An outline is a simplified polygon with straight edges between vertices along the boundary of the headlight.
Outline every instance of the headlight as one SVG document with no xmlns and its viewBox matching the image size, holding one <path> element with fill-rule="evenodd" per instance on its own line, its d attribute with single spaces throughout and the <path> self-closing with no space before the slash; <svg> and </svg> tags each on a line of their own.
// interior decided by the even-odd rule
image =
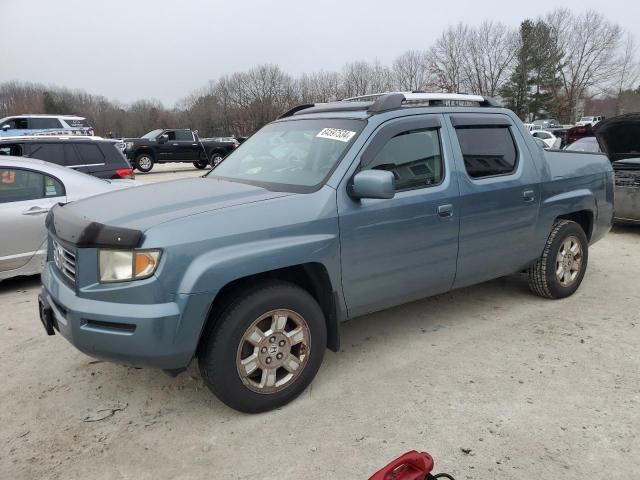
<svg viewBox="0 0 640 480">
<path fill-rule="evenodd" d="M 99 274 L 100 282 L 106 283 L 138 280 L 150 277 L 156 271 L 161 255 L 161 250 L 114 250 L 100 249 L 98 253 L 99 261 Z"/>
<path fill-rule="evenodd" d="M 133 148 L 134 142 L 125 142 L 124 146 L 124 150 L 131 150 Z"/>
</svg>

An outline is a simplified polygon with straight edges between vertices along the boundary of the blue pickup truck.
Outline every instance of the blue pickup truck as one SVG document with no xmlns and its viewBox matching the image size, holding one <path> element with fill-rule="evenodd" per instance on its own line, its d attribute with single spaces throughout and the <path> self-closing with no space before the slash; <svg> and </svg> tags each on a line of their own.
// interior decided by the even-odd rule
<svg viewBox="0 0 640 480">
<path fill-rule="evenodd" d="M 612 225 L 614 185 L 612 166 L 604 154 L 543 151 L 512 112 L 481 96 L 453 94 L 389 93 L 324 104 L 300 105 L 261 129 L 205 176 L 120 191 L 53 208 L 46 219 L 49 233 L 48 261 L 41 278 L 40 317 L 49 335 L 56 331 L 89 356 L 133 365 L 157 367 L 177 375 L 196 357 L 206 385 L 226 404 L 245 413 L 270 410 L 291 401 L 310 383 L 321 365 L 326 348 L 339 350 L 341 321 L 516 272 L 527 272 L 532 292 L 556 300 L 571 295 L 581 283 L 587 266 L 589 245 L 604 237 Z"/>
</svg>

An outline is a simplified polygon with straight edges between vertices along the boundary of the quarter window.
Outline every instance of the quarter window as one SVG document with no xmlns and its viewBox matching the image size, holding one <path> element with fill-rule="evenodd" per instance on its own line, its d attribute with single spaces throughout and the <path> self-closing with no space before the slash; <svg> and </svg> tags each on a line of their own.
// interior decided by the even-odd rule
<svg viewBox="0 0 640 480">
<path fill-rule="evenodd" d="M 390 139 L 381 149 L 370 163 L 366 165 L 364 169 L 371 169 L 386 170 L 392 172 L 395 178 L 395 190 L 400 191 L 431 186 L 441 183 L 443 176 L 443 165 L 440 146 L 439 133 L 437 129 L 407 131 L 399 134 Z"/>
<path fill-rule="evenodd" d="M 76 143 L 75 147 L 80 157 L 80 165 L 90 165 L 101 164 L 105 163 L 105 158 L 103 154 L 98 145 L 89 143 Z"/>
<path fill-rule="evenodd" d="M 510 174 L 515 170 L 517 162 L 517 150 L 509 128 L 500 126 L 486 127 L 459 127 L 455 129 L 462 153 L 466 170 L 471 178 L 482 178 Z"/>
<path fill-rule="evenodd" d="M 36 172 L 20 169 L 0 168 L 0 203 L 5 203 L 30 200 L 43 198 L 64 196 L 64 191 L 63 185 L 55 178 Z"/>
</svg>

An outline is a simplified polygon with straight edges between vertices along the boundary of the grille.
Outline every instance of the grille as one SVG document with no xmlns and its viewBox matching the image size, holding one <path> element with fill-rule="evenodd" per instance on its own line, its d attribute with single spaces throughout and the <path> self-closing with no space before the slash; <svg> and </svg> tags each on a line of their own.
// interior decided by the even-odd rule
<svg viewBox="0 0 640 480">
<path fill-rule="evenodd" d="M 615 173 L 615 180 L 616 186 L 625 187 L 640 187 L 640 172 L 636 171 L 631 171 L 617 170 Z"/>
<path fill-rule="evenodd" d="M 53 243 L 53 259 L 56 266 L 60 272 L 72 282 L 75 283 L 76 271 L 76 257 L 74 253 L 64 247 L 54 240 Z"/>
</svg>

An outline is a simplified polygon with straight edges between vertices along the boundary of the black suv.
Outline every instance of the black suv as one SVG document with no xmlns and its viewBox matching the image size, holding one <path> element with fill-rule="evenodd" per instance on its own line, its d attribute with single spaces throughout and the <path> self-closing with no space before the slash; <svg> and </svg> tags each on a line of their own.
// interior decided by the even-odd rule
<svg viewBox="0 0 640 480">
<path fill-rule="evenodd" d="M 76 170 L 99 178 L 108 179 L 134 178 L 133 170 L 115 141 L 90 137 L 44 137 L 0 139 L 0 155 L 25 156 L 42 160 L 72 168 Z"/>
<path fill-rule="evenodd" d="M 199 138 L 197 132 L 189 129 L 156 129 L 144 135 L 140 138 L 132 138 L 122 139 L 125 144 L 125 152 L 132 165 L 142 172 L 149 172 L 155 163 L 182 162 L 189 162 L 199 169 L 203 169 L 210 165 L 214 166 L 221 162 L 230 152 L 238 146 L 238 141 L 232 138 Z"/>
</svg>

